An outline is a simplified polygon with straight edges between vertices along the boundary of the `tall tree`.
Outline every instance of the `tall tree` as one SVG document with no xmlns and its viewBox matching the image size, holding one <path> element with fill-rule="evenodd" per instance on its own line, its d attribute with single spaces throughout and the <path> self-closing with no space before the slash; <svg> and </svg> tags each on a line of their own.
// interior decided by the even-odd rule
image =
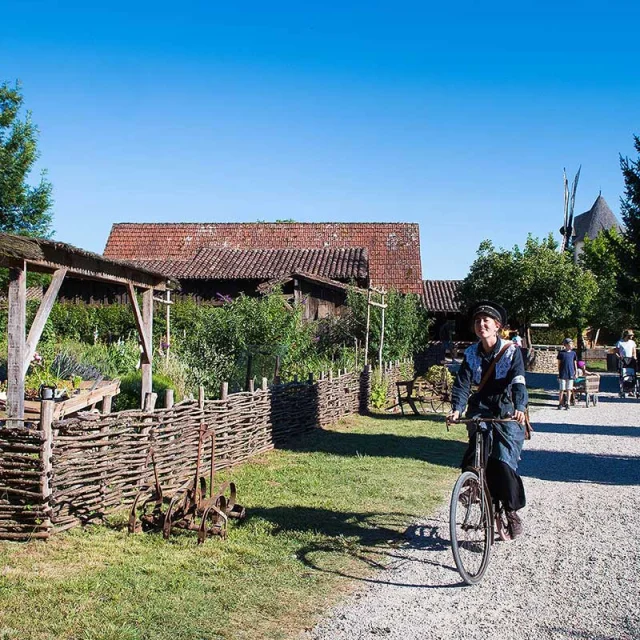
<svg viewBox="0 0 640 640">
<path fill-rule="evenodd" d="M 529 235 L 523 248 L 516 246 L 511 250 L 496 249 L 490 240 L 481 242 L 477 256 L 459 290 L 459 297 L 466 306 L 483 299 L 495 300 L 506 308 L 510 316 L 512 326 L 522 325 L 527 333 L 531 323 L 535 321 L 549 321 L 560 327 L 584 327 L 589 307 L 597 291 L 596 280 L 590 272 L 575 264 L 570 253 L 558 251 L 558 246 L 552 236 L 540 240 Z"/>
<path fill-rule="evenodd" d="M 578 259 L 579 264 L 593 274 L 598 284 L 598 291 L 588 312 L 588 321 L 594 332 L 593 338 L 596 343 L 600 329 L 605 328 L 616 333 L 633 322 L 632 317 L 623 307 L 621 295 L 617 285 L 620 272 L 620 262 L 615 247 L 623 243 L 624 239 L 620 232 L 613 228 L 607 231 L 602 231 L 593 239 L 586 237 L 583 248 Z"/>
<path fill-rule="evenodd" d="M 14 233 L 24 235 L 46 237 L 50 235 L 52 217 L 50 211 L 52 204 L 51 185 L 46 178 L 46 172 L 42 171 L 39 183 L 35 186 L 30 186 L 26 180 L 39 156 L 37 146 L 38 130 L 32 121 L 30 112 L 26 113 L 23 120 L 19 119 L 19 113 L 24 101 L 18 82 L 12 87 L 7 82 L 0 86 L 0 232 Z"/>
<path fill-rule="evenodd" d="M 620 157 L 620 162 L 625 184 L 625 192 L 621 200 L 621 212 L 625 227 L 622 238 L 610 237 L 617 254 L 620 264 L 617 281 L 621 307 L 632 315 L 636 323 L 640 322 L 640 137 L 634 135 L 634 146 L 639 155 L 638 159 L 634 161 L 626 157 Z"/>
</svg>

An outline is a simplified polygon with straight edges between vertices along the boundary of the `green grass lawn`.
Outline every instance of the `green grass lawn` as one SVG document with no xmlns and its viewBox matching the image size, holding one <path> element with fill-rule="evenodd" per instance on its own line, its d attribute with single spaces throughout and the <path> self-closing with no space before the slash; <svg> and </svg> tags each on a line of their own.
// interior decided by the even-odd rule
<svg viewBox="0 0 640 640">
<path fill-rule="evenodd" d="M 597 372 L 607 372 L 607 362 L 604 360 L 589 360 L 586 364 L 588 371 Z"/>
<path fill-rule="evenodd" d="M 315 431 L 291 443 L 289 447 L 268 453 L 233 471 L 239 502 L 249 508 L 246 521 L 231 523 L 228 540 L 211 539 L 197 546 L 195 534 L 185 533 L 165 541 L 160 534 L 148 533 L 132 536 L 126 534 L 126 513 L 113 518 L 108 525 L 87 527 L 56 536 L 46 543 L 0 543 L 0 639 L 169 639 L 173 640 L 291 638 L 315 621 L 320 613 L 377 566 L 384 566 L 402 540 L 407 525 L 431 512 L 448 493 L 456 477 L 466 435 L 462 426 L 447 434 L 443 419 L 407 418 L 384 415 L 377 417 L 353 417 L 330 429 Z"/>
</svg>

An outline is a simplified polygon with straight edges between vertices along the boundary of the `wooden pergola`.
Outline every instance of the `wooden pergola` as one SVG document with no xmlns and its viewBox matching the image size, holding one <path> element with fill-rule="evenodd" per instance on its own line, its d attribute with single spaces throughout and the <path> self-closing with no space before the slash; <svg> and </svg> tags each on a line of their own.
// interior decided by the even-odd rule
<svg viewBox="0 0 640 640">
<path fill-rule="evenodd" d="M 168 292 L 177 287 L 177 283 L 164 274 L 140 268 L 123 261 L 112 260 L 67 244 L 54 241 L 0 233 L 0 266 L 9 268 L 8 313 L 8 335 L 7 400 L 6 413 L 7 419 L 22 420 L 24 416 L 24 379 L 46 323 L 63 281 L 66 277 L 99 281 L 127 287 L 141 341 L 142 401 L 152 389 L 152 336 L 154 291 Z M 26 331 L 26 270 L 52 274 L 52 280 L 45 293 L 27 336 Z M 142 290 L 142 310 L 137 302 L 136 289 Z M 168 295 L 159 302 L 168 303 Z"/>
</svg>

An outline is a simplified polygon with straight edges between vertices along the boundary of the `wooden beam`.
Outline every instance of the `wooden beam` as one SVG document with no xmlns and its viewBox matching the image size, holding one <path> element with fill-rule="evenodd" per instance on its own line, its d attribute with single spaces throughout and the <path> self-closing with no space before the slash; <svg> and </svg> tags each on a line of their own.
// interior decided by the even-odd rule
<svg viewBox="0 0 640 640">
<path fill-rule="evenodd" d="M 146 398 L 146 394 L 152 393 L 152 359 L 153 355 L 152 350 L 153 346 L 152 342 L 153 330 L 153 289 L 149 288 L 144 291 L 142 297 L 142 314 L 143 330 L 146 337 L 146 356 L 144 353 L 141 360 L 142 380 L 142 399 Z"/>
<path fill-rule="evenodd" d="M 9 273 L 8 310 L 8 327 L 7 334 L 8 342 L 7 401 L 6 408 L 7 418 L 24 419 L 24 376 L 23 369 L 25 346 L 26 305 L 26 269 L 23 263 L 23 268 L 10 268 Z"/>
<path fill-rule="evenodd" d="M 138 304 L 135 288 L 130 282 L 128 285 L 128 293 L 133 309 L 137 328 L 140 336 L 143 349 L 143 358 L 145 358 L 147 362 L 151 362 L 152 357 L 151 348 L 151 337 L 146 334 L 145 326 L 142 313 Z"/>
<path fill-rule="evenodd" d="M 369 339 L 370 323 L 371 297 L 371 289 L 369 289 L 367 293 L 367 310 L 366 323 L 365 344 L 364 361 L 366 367 L 368 360 Z"/>
<path fill-rule="evenodd" d="M 50 240 L 0 233 L 0 266 L 19 268 L 25 262 L 30 271 L 39 271 L 51 273 L 62 267 L 68 268 L 68 276 L 84 278 L 126 285 L 130 283 L 143 288 L 151 287 L 163 291 L 167 286 L 174 287 L 178 284 L 167 275 L 145 269 L 123 261 L 114 260 L 62 243 Z"/>
<path fill-rule="evenodd" d="M 54 274 L 52 280 L 44 295 L 30 329 L 25 347 L 23 370 L 23 376 L 26 376 L 30 364 L 37 347 L 41 335 L 67 271 L 67 268 L 60 268 Z"/>
<path fill-rule="evenodd" d="M 381 314 L 381 328 L 379 348 L 379 368 L 382 372 L 383 351 L 385 332 L 385 309 L 387 305 L 385 303 L 385 293 L 382 293 L 382 304 L 380 305 L 382 309 Z"/>
</svg>

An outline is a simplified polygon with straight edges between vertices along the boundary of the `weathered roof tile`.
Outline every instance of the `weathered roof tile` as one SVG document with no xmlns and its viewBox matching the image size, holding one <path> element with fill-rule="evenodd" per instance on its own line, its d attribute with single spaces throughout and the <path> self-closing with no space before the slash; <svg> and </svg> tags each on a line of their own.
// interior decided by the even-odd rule
<svg viewBox="0 0 640 640">
<path fill-rule="evenodd" d="M 349 249 L 366 248 L 368 252 L 369 276 L 372 284 L 394 288 L 405 293 L 422 293 L 419 232 L 418 224 L 410 223 L 122 223 L 113 225 L 104 253 L 106 257 L 134 260 L 191 261 L 203 249 L 250 249 L 254 250 L 291 249 L 315 249 L 334 248 Z M 350 269 L 348 255 L 334 254 L 336 272 L 344 272 Z M 301 268 L 296 264 L 295 268 L 320 274 L 324 268 L 321 255 L 315 254 L 318 266 Z"/>
</svg>

